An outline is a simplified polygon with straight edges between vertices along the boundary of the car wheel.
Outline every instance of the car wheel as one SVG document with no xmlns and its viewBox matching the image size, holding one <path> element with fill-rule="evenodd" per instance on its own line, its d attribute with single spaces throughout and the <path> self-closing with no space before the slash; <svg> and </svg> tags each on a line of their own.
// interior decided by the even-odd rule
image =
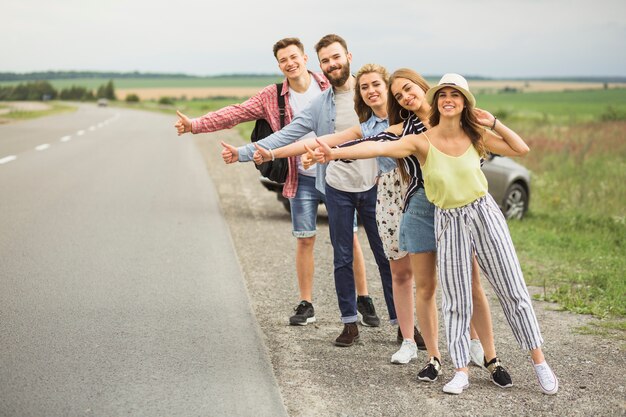
<svg viewBox="0 0 626 417">
<path fill-rule="evenodd" d="M 528 208 L 528 194 L 525 188 L 519 183 L 515 183 L 510 186 L 505 195 L 503 207 L 504 216 L 508 219 L 522 219 Z"/>
<path fill-rule="evenodd" d="M 283 205 L 283 206 L 287 212 L 291 213 L 290 203 L 288 199 L 285 199 L 282 201 Z"/>
</svg>

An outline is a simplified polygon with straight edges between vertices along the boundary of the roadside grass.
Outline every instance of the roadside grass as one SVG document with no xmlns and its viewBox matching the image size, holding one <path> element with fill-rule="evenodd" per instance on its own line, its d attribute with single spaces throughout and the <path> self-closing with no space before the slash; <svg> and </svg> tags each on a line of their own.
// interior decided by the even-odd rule
<svg viewBox="0 0 626 417">
<path fill-rule="evenodd" d="M 247 98 L 233 97 L 228 98 L 212 98 L 200 100 L 174 100 L 172 105 L 161 105 L 154 101 L 144 101 L 137 103 L 127 103 L 119 101 L 114 104 L 123 107 L 156 111 L 167 114 L 172 115 L 173 121 L 176 120 L 176 110 L 180 111 L 191 118 L 199 117 L 209 112 L 214 111 L 226 106 L 243 102 Z M 234 127 L 243 138 L 249 138 L 254 126 L 254 121 L 243 123 Z"/>
<path fill-rule="evenodd" d="M 5 104 L 0 104 L 0 108 L 3 109 L 9 108 L 10 112 L 0 114 L 0 124 L 3 119 L 7 121 L 15 121 L 33 119 L 46 116 L 67 112 L 75 111 L 77 107 L 66 104 L 62 104 L 58 102 L 48 102 L 50 108 L 45 110 L 25 110 L 13 108 L 12 106 Z"/>
</svg>

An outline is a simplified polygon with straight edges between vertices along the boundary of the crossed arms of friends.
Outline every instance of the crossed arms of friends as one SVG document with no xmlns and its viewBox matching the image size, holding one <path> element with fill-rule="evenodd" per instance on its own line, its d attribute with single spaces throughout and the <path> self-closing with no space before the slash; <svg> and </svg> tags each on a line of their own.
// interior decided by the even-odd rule
<svg viewBox="0 0 626 417">
<path fill-rule="evenodd" d="M 379 142 L 367 141 L 349 147 L 333 148 L 320 140 L 319 146 L 314 153 L 315 159 L 320 163 L 325 163 L 331 160 L 342 159 L 363 159 L 384 156 L 400 159 L 415 154 L 420 164 L 424 164 L 430 144 L 424 133 L 417 135 L 413 134 L 405 136 L 396 141 Z M 489 152 L 506 156 L 521 156 L 526 154 L 529 150 L 528 146 L 518 134 L 506 126 L 502 122 L 498 121 L 493 131 L 483 130 L 481 139 Z M 495 118 L 491 113 L 478 108 L 474 110 L 479 124 L 484 127 L 491 127 L 495 122 Z"/>
<path fill-rule="evenodd" d="M 274 158 L 281 158 L 300 155 L 304 155 L 303 162 L 306 168 L 310 164 L 315 162 L 312 151 L 318 147 L 320 142 L 324 143 L 330 147 L 334 147 L 354 141 L 356 144 L 359 139 L 368 140 L 377 140 L 381 134 L 373 136 L 369 138 L 363 138 L 363 134 L 361 129 L 361 125 L 356 125 L 337 133 L 325 135 L 317 138 L 312 138 L 301 140 L 289 145 L 279 148 L 270 150 L 257 146 L 257 150 L 254 154 L 253 158 L 255 163 L 258 164 L 272 160 L 272 154 Z M 387 132 L 397 135 L 402 131 L 402 124 L 398 124 L 388 128 Z"/>
</svg>

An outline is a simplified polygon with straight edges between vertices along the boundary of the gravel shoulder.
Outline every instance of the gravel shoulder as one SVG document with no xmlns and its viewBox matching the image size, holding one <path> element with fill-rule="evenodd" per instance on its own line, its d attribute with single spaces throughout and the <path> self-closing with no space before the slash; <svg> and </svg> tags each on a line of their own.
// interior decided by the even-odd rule
<svg viewBox="0 0 626 417">
<path fill-rule="evenodd" d="M 447 395 L 441 391 L 443 384 L 454 374 L 445 344 L 445 335 L 441 329 L 439 342 L 443 357 L 444 376 L 434 384 L 419 383 L 414 376 L 427 359 L 424 351 L 409 365 L 392 365 L 389 359 L 398 347 L 395 341 L 395 327 L 388 325 L 381 287 L 375 264 L 362 228 L 359 236 L 365 253 L 369 289 L 383 323 L 379 328 L 361 328 L 361 343 L 349 348 L 336 348 L 332 342 L 341 330 L 332 272 L 332 254 L 325 211 L 321 208 L 315 252 L 316 264 L 314 292 L 317 323 L 303 327 L 288 326 L 288 318 L 299 300 L 294 266 L 295 240 L 291 235 L 290 217 L 273 194 L 262 187 L 252 163 L 226 166 L 220 158 L 220 140 L 236 144 L 243 141 L 233 130 L 216 134 L 185 136 L 178 140 L 194 140 L 204 159 L 219 196 L 223 213 L 229 225 L 254 312 L 260 325 L 284 402 L 291 416 L 334 416 L 469 415 L 626 416 L 626 358 L 623 341 L 610 337 L 582 334 L 576 329 L 591 325 L 595 318 L 558 311 L 558 305 L 542 302 L 533 302 L 545 341 L 544 349 L 547 359 L 559 378 L 560 390 L 557 396 L 546 396 L 540 393 L 527 353 L 519 349 L 495 296 L 486 285 L 492 311 L 497 351 L 512 375 L 514 386 L 506 390 L 500 389 L 491 383 L 486 372 L 476 368 L 471 369 L 469 389 L 460 396 Z"/>
</svg>

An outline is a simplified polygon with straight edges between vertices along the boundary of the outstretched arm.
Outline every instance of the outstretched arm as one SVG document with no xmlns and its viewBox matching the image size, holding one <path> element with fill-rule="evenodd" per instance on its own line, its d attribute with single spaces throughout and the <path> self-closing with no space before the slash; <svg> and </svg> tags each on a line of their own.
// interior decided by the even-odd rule
<svg viewBox="0 0 626 417">
<path fill-rule="evenodd" d="M 366 159 L 381 156 L 385 156 L 395 158 L 401 158 L 406 157 L 412 154 L 416 154 L 421 161 L 426 154 L 428 149 L 428 143 L 422 135 L 407 135 L 396 141 L 382 142 L 367 141 L 349 147 L 331 148 L 327 145 L 323 143 L 319 143 L 320 147 L 315 151 L 317 162 L 324 163 L 332 160 L 341 159 Z"/>
<path fill-rule="evenodd" d="M 478 123 L 485 127 L 493 127 L 492 131 L 485 130 L 483 134 L 483 140 L 487 149 L 493 153 L 506 156 L 522 156 L 528 153 L 530 149 L 524 141 L 518 134 L 498 120 L 490 113 L 484 110 L 476 108 L 474 112 L 477 118 Z"/>
<path fill-rule="evenodd" d="M 317 139 L 331 146 L 336 146 L 344 142 L 356 139 L 362 137 L 360 125 L 356 125 L 338 133 L 321 136 L 317 138 L 311 138 L 300 140 L 288 145 L 271 150 L 275 158 L 282 158 L 301 155 L 307 152 L 305 148 L 307 146 L 312 149 L 317 148 L 318 144 Z M 258 164 L 262 162 L 266 162 L 271 160 L 271 155 L 268 150 L 260 149 L 256 146 L 257 150 L 253 157 L 254 161 Z"/>
</svg>

